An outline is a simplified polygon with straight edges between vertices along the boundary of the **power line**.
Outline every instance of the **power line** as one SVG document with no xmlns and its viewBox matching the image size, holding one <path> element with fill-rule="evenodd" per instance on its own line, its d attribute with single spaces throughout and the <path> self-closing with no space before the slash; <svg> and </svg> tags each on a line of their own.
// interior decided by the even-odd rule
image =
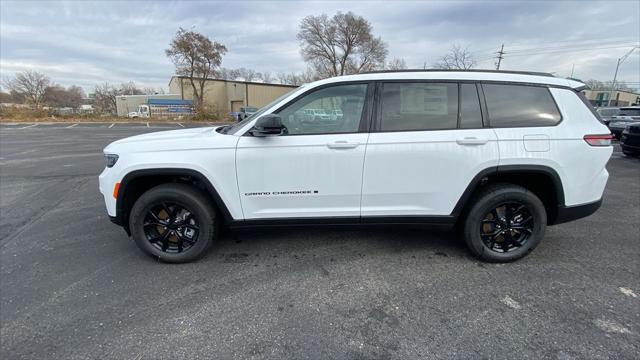
<svg viewBox="0 0 640 360">
<path fill-rule="evenodd" d="M 577 45 L 561 46 L 540 47 L 534 48 L 528 48 L 512 50 L 511 53 L 516 53 L 534 51 L 548 50 L 563 49 L 585 48 L 589 48 L 594 45 L 581 45 L 575 44 Z M 618 45 L 631 46 L 635 45 L 638 41 L 631 41 L 627 42 L 613 42 L 605 44 L 598 44 L 598 46 L 611 46 Z"/>
<path fill-rule="evenodd" d="M 583 48 L 561 49 L 550 50 L 544 51 L 533 51 L 517 53 L 510 53 L 510 56 L 525 56 L 543 54 L 567 53 L 596 50 L 612 49 L 621 48 L 627 48 L 634 45 L 619 45 L 617 46 L 597 47 Z"/>
<path fill-rule="evenodd" d="M 633 44 L 631 45 L 626 45 L 610 46 L 598 47 L 576 48 L 554 49 L 544 50 L 539 50 L 535 51 L 531 50 L 526 52 L 523 51 L 518 53 L 509 52 L 509 56 L 527 56 L 532 55 L 547 54 L 568 53 L 585 51 L 596 50 L 610 49 L 619 48 L 626 48 L 630 46 L 638 46 Z M 477 61 L 483 61 L 493 59 L 497 57 L 491 56 L 489 57 L 483 57 L 478 59 Z"/>
<path fill-rule="evenodd" d="M 608 45 L 624 43 L 626 44 L 634 42 L 638 40 L 631 38 L 590 38 L 592 39 L 576 40 L 566 40 L 554 41 L 554 44 L 570 42 L 573 44 L 561 46 L 557 48 L 572 47 L 582 47 L 594 45 Z M 552 47 L 538 46 L 528 47 L 516 49 L 523 46 L 518 44 L 526 44 L 521 42 L 516 42 L 514 43 L 506 43 L 507 46 L 517 47 L 512 52 L 528 51 L 534 49 L 543 49 L 550 48 Z M 492 51 L 492 48 L 486 48 L 470 52 L 475 55 L 483 55 L 496 54 Z M 525 43 L 528 45 L 533 45 L 530 43 Z M 557 46 L 551 46 L 554 48 Z"/>
</svg>

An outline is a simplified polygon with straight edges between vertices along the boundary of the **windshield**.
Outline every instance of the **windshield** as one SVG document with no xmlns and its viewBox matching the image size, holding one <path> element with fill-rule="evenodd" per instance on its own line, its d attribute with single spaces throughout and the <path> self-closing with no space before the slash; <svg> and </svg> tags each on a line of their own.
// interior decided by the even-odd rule
<svg viewBox="0 0 640 360">
<path fill-rule="evenodd" d="M 270 103 L 261 108 L 251 115 L 243 120 L 229 127 L 224 129 L 223 134 L 234 134 L 245 126 L 249 122 L 255 118 L 260 116 L 267 110 L 290 95 L 290 94 L 299 89 L 300 88 L 295 88 L 290 91 L 284 94 L 276 99 Z"/>
</svg>

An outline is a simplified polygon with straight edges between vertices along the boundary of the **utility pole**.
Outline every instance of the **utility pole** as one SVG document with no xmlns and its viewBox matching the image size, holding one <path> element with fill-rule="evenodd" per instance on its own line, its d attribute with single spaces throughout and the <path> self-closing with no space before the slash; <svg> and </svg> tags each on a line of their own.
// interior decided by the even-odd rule
<svg viewBox="0 0 640 360">
<path fill-rule="evenodd" d="M 498 53 L 496 70 L 498 70 L 500 69 L 501 61 L 503 58 L 504 53 L 503 48 L 504 50 L 504 44 L 502 44 L 501 47 L 500 51 Z"/>
<path fill-rule="evenodd" d="M 573 63 L 572 66 L 570 78 L 573 78 L 574 73 L 575 63 Z"/>
<path fill-rule="evenodd" d="M 625 61 L 628 56 L 630 56 L 633 51 L 639 48 L 638 46 L 634 46 L 632 49 L 623 56 L 617 60 L 616 70 L 615 71 L 611 89 L 609 98 L 609 102 L 608 105 L 611 106 L 611 99 L 613 96 L 616 87 L 616 83 L 618 71 L 621 63 Z M 617 105 L 617 100 L 616 102 L 616 107 Z"/>
</svg>

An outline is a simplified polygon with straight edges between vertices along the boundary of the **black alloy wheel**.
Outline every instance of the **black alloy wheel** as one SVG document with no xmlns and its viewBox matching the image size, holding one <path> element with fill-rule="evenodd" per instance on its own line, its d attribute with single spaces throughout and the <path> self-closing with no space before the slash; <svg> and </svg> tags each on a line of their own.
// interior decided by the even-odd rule
<svg viewBox="0 0 640 360">
<path fill-rule="evenodd" d="M 145 234 L 149 242 L 157 249 L 167 253 L 181 253 L 188 250 L 197 242 L 200 228 L 196 219 L 190 211 L 183 206 L 175 203 L 166 202 L 162 202 L 152 206 L 146 214 L 143 225 Z"/>
<path fill-rule="evenodd" d="M 503 253 L 513 251 L 525 245 L 533 232 L 534 226 L 534 220 L 532 215 L 528 208 L 524 204 L 517 202 L 507 202 L 497 206 L 487 213 L 481 222 L 480 229 L 480 235 L 484 244 L 492 251 Z"/>
<path fill-rule="evenodd" d="M 493 183 L 485 186 L 477 191 L 471 200 L 471 204 L 464 214 L 462 226 L 463 235 L 468 248 L 475 256 L 484 261 L 497 262 L 507 262 L 516 260 L 530 253 L 540 242 L 544 236 L 547 222 L 546 208 L 540 199 L 534 193 L 519 185 L 506 183 Z"/>
</svg>

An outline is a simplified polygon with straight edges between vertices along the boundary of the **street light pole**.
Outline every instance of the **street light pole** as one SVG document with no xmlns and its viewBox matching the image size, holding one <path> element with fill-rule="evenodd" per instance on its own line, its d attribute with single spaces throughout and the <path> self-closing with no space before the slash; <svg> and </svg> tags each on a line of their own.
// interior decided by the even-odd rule
<svg viewBox="0 0 640 360">
<path fill-rule="evenodd" d="M 617 77 L 618 72 L 620 64 L 629 56 L 630 56 L 632 52 L 638 48 L 640 48 L 638 46 L 634 46 L 632 49 L 623 56 L 617 60 L 616 70 L 615 71 L 611 89 L 609 98 L 609 102 L 608 105 L 611 106 L 611 99 L 615 90 L 615 88 Z M 617 105 L 617 100 L 616 102 L 616 107 Z"/>
</svg>

